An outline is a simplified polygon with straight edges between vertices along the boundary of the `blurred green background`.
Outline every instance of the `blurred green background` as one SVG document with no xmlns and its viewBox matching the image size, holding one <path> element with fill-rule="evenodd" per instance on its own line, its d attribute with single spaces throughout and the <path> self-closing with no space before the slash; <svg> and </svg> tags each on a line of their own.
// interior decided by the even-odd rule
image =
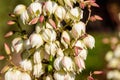
<svg viewBox="0 0 120 80">
<path fill-rule="evenodd" d="M 82 74 L 81 74 L 77 76 L 81 79 L 79 80 L 87 80 L 85 79 L 89 74 L 89 73 L 94 71 L 97 70 L 101 70 L 106 71 L 106 63 L 104 57 L 106 52 L 110 49 L 109 46 L 110 45 L 106 45 L 102 43 L 102 39 L 105 37 L 110 37 L 116 35 L 116 33 L 114 32 L 116 31 L 114 27 L 115 25 L 111 23 L 112 21 L 110 20 L 110 16 L 105 16 L 108 14 L 106 6 L 107 5 L 107 1 L 110 1 L 108 0 L 97 0 L 97 3 L 102 7 L 98 9 L 94 8 L 93 9 L 93 13 L 95 13 L 101 16 L 104 20 L 100 22 L 101 21 L 92 22 L 94 23 L 89 23 L 87 27 L 88 29 L 88 33 L 89 33 L 95 37 L 96 41 L 95 48 L 91 50 L 89 50 L 89 52 L 86 62 L 86 70 L 83 71 Z M 10 46 L 10 43 L 13 38 L 13 37 L 8 38 L 4 38 L 5 33 L 6 33 L 11 30 L 14 30 L 15 28 L 15 26 L 8 26 L 7 23 L 8 20 L 12 20 L 11 19 L 8 14 L 12 12 L 13 12 L 14 9 L 17 4 L 24 4 L 28 6 L 30 4 L 30 0 L 0 0 L 0 55 L 5 55 L 4 46 L 4 42 L 7 42 Z M 105 72 L 104 74 L 96 76 L 94 76 L 96 79 L 101 80 L 106 80 L 105 77 Z M 4 61 L 0 61 L 0 70 L 1 70 L 3 66 L 4 66 L 6 62 Z M 113 29 L 114 31 L 112 31 Z"/>
</svg>

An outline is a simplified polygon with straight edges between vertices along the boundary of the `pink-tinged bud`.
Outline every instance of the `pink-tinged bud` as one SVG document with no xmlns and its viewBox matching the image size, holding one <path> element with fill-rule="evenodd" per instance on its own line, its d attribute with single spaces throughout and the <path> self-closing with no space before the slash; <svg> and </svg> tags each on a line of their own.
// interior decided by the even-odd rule
<svg viewBox="0 0 120 80">
<path fill-rule="evenodd" d="M 39 18 L 40 23 L 42 23 L 44 20 L 44 16 L 42 14 Z"/>
<path fill-rule="evenodd" d="M 13 35 L 13 32 L 11 31 L 7 33 L 4 35 L 5 38 L 9 37 Z"/>
<path fill-rule="evenodd" d="M 7 55 L 8 55 L 12 52 L 11 51 L 7 43 L 4 43 L 4 47 Z"/>
<path fill-rule="evenodd" d="M 36 24 L 38 22 L 39 18 L 37 17 L 35 18 L 34 18 L 27 24 L 31 25 Z"/>
<path fill-rule="evenodd" d="M 67 31 L 63 31 L 61 37 L 61 43 L 65 46 L 63 47 L 68 48 L 68 46 L 70 43 L 70 36 L 68 32 Z"/>
<path fill-rule="evenodd" d="M 83 50 L 81 49 L 83 48 L 75 46 L 74 48 L 75 54 L 75 56 L 78 56 L 79 54 L 79 50 Z"/>
<path fill-rule="evenodd" d="M 26 9 L 26 6 L 22 4 L 20 4 L 16 6 L 14 10 L 14 14 L 17 15 L 21 15 L 23 11 L 27 10 Z"/>
<path fill-rule="evenodd" d="M 11 68 L 7 65 L 5 66 L 1 69 L 0 73 L 6 73 L 4 72 L 8 71 L 9 68 Z"/>
<path fill-rule="evenodd" d="M 97 73 L 97 75 L 102 74 L 103 74 L 103 71 L 95 71 L 92 73 L 96 75 Z"/>
<path fill-rule="evenodd" d="M 0 55 L 0 60 L 2 60 L 6 57 Z"/>
<path fill-rule="evenodd" d="M 49 23 L 51 24 L 54 29 L 58 28 L 57 27 L 55 22 L 51 19 L 49 19 Z"/>
<path fill-rule="evenodd" d="M 11 20 L 7 22 L 8 25 L 12 25 L 16 23 L 17 22 L 15 22 Z"/>
<path fill-rule="evenodd" d="M 91 76 L 88 76 L 87 80 L 93 80 L 95 79 Z"/>
<path fill-rule="evenodd" d="M 78 73 L 82 71 L 84 68 L 85 70 L 85 65 L 84 61 L 81 57 L 77 56 L 73 59 L 75 60 L 75 64 L 77 65 L 77 69 L 76 69 Z"/>
<path fill-rule="evenodd" d="M 12 17 L 17 17 L 12 13 L 10 13 L 9 16 Z"/>
<path fill-rule="evenodd" d="M 88 36 L 84 38 L 83 41 L 88 48 L 92 49 L 95 45 L 95 40 L 93 36 L 89 35 L 86 35 Z"/>
</svg>

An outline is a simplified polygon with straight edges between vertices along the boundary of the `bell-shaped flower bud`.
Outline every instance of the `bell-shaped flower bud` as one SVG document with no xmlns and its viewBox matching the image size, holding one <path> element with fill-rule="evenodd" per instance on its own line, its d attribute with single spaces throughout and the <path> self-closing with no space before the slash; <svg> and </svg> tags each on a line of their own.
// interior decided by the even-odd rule
<svg viewBox="0 0 120 80">
<path fill-rule="evenodd" d="M 10 68 L 5 74 L 5 80 L 20 80 L 20 78 L 21 72 L 18 70 L 16 70 L 12 68 Z"/>
<path fill-rule="evenodd" d="M 16 6 L 14 10 L 14 14 L 16 15 L 20 15 L 26 10 L 26 6 L 22 4 L 20 4 Z"/>
<path fill-rule="evenodd" d="M 65 11 L 64 7 L 60 6 L 58 6 L 55 11 L 55 13 L 54 13 L 56 18 L 61 21 L 65 18 L 66 13 L 66 9 Z"/>
<path fill-rule="evenodd" d="M 84 68 L 85 70 L 85 65 L 84 61 L 81 57 L 77 56 L 73 59 L 75 60 L 76 68 L 77 73 L 81 72 Z"/>
<path fill-rule="evenodd" d="M 52 75 L 46 75 L 48 76 L 44 76 L 43 80 L 53 80 L 53 79 Z"/>
<path fill-rule="evenodd" d="M 34 34 L 31 34 L 29 38 L 30 40 L 30 42 L 33 48 L 34 47 L 39 48 L 42 44 L 43 46 L 44 41 L 42 39 L 41 35 L 36 33 L 32 33 Z"/>
<path fill-rule="evenodd" d="M 29 74 L 24 72 L 25 73 L 21 73 L 20 78 L 20 80 L 32 80 Z"/>
<path fill-rule="evenodd" d="M 93 36 L 89 35 L 86 35 L 88 36 L 84 38 L 83 41 L 88 48 L 92 49 L 95 45 L 95 40 Z"/>
<path fill-rule="evenodd" d="M 32 17 L 32 18 L 40 16 L 40 15 L 42 12 L 42 4 L 38 2 L 33 2 L 33 4 L 32 2 L 28 8 L 29 11 Z"/>
<path fill-rule="evenodd" d="M 80 14 L 81 16 L 81 12 L 80 8 L 76 7 L 74 9 L 73 7 L 70 11 L 70 18 L 75 21 L 79 21 L 81 18 Z"/>
<path fill-rule="evenodd" d="M 38 78 L 44 73 L 44 69 L 42 69 L 42 63 L 41 63 L 34 65 L 33 75 Z"/>
<path fill-rule="evenodd" d="M 52 1 L 51 2 L 50 0 L 46 2 L 45 5 L 45 9 L 48 14 L 49 15 L 54 14 L 55 11 L 58 6 L 56 2 Z"/>
<path fill-rule="evenodd" d="M 32 64 L 31 60 L 28 60 L 26 59 L 20 62 L 20 66 L 26 71 L 32 71 Z"/>
<path fill-rule="evenodd" d="M 43 29 L 42 36 L 42 37 L 45 42 L 49 42 L 48 43 L 56 40 L 56 36 L 57 36 L 56 32 L 52 29 L 45 29 L 44 31 Z"/>
<path fill-rule="evenodd" d="M 57 44 L 54 42 L 52 43 L 46 43 L 45 46 L 45 51 L 50 55 L 55 56 L 56 52 L 57 52 L 58 48 Z"/>
<path fill-rule="evenodd" d="M 23 42 L 22 38 L 18 37 L 14 39 L 13 38 L 12 44 L 13 50 L 17 53 L 24 51 L 23 50 Z"/>
<path fill-rule="evenodd" d="M 66 79 L 69 80 L 75 80 L 75 78 L 76 74 L 72 72 L 70 72 L 66 74 Z"/>
<path fill-rule="evenodd" d="M 79 23 L 74 23 L 72 29 L 72 31 L 71 32 L 74 38 L 77 39 L 82 35 L 85 33 L 85 24 L 82 22 L 77 22 Z"/>
<path fill-rule="evenodd" d="M 61 39 L 61 43 L 65 46 L 63 47 L 68 48 L 68 46 L 70 43 L 70 36 L 68 32 L 67 31 L 63 31 L 62 34 Z"/>
<path fill-rule="evenodd" d="M 78 40 L 75 44 L 74 46 L 78 47 L 80 51 L 81 50 L 85 47 L 85 44 L 80 40 Z"/>
<path fill-rule="evenodd" d="M 54 62 L 54 67 L 56 71 L 60 71 L 62 69 L 62 65 L 61 62 L 63 58 L 64 57 L 57 57 Z"/>
<path fill-rule="evenodd" d="M 23 24 L 29 24 L 27 23 L 31 20 L 30 19 L 29 15 L 26 9 L 20 16 L 21 20 L 22 20 Z"/>
<path fill-rule="evenodd" d="M 41 62 L 44 57 L 44 52 L 43 54 L 44 50 L 43 52 L 41 48 L 40 50 L 36 50 L 33 56 L 34 63 L 37 63 L 35 64 L 41 63 Z"/>
<path fill-rule="evenodd" d="M 57 80 L 65 80 L 66 79 L 65 74 L 66 76 L 66 72 L 62 71 L 56 71 L 53 76 L 54 76 L 54 79 Z"/>
<path fill-rule="evenodd" d="M 78 56 L 79 56 L 85 60 L 86 60 L 87 56 L 87 50 L 86 49 L 82 49 L 78 54 Z"/>
<path fill-rule="evenodd" d="M 74 71 L 74 64 L 73 60 L 69 57 L 68 56 L 64 56 L 62 60 L 62 66 L 65 71 Z M 68 65 L 68 63 L 69 63 L 69 64 Z"/>
</svg>

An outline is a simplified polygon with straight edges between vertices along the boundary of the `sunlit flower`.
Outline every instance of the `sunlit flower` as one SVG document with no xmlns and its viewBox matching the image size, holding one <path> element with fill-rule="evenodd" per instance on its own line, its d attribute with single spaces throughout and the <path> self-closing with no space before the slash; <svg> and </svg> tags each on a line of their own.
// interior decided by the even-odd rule
<svg viewBox="0 0 120 80">
<path fill-rule="evenodd" d="M 56 36 L 57 36 L 56 32 L 52 29 L 45 29 L 42 33 L 42 38 L 45 42 L 49 42 L 48 43 L 56 40 Z"/>
<path fill-rule="evenodd" d="M 16 6 L 14 10 L 14 14 L 16 15 L 20 15 L 26 10 L 26 6 L 22 4 L 20 4 Z"/>
<path fill-rule="evenodd" d="M 39 77 L 44 73 L 44 70 L 42 68 L 42 63 L 41 63 L 34 65 L 33 74 L 33 75 L 38 78 Z"/>
<path fill-rule="evenodd" d="M 32 64 L 31 60 L 28 60 L 26 59 L 20 62 L 20 66 L 26 71 L 32 71 Z"/>
<path fill-rule="evenodd" d="M 74 23 L 72 29 L 71 34 L 72 32 L 73 37 L 77 39 L 82 35 L 85 33 L 85 24 L 82 22 L 77 22 L 79 23 Z"/>
<path fill-rule="evenodd" d="M 95 45 L 95 40 L 93 36 L 89 35 L 86 35 L 88 36 L 84 38 L 83 41 L 88 48 L 92 49 Z"/>
<path fill-rule="evenodd" d="M 44 76 L 43 80 L 53 80 L 53 79 L 52 75 L 46 75 L 48 76 Z"/>
<path fill-rule="evenodd" d="M 21 73 L 20 78 L 20 80 L 32 80 L 29 74 L 25 73 Z"/>
<path fill-rule="evenodd" d="M 40 34 L 32 33 L 34 34 L 31 34 L 29 38 L 30 40 L 30 42 L 33 48 L 34 47 L 39 48 L 42 44 L 43 46 L 43 42 L 44 43 Z"/>
<path fill-rule="evenodd" d="M 57 80 L 65 80 L 66 78 L 65 79 L 66 72 L 62 71 L 58 71 L 54 73 L 54 79 Z"/>
<path fill-rule="evenodd" d="M 22 38 L 18 37 L 14 39 L 13 38 L 12 45 L 12 46 L 15 52 L 18 53 L 22 51 L 23 49 L 23 42 Z"/>
</svg>

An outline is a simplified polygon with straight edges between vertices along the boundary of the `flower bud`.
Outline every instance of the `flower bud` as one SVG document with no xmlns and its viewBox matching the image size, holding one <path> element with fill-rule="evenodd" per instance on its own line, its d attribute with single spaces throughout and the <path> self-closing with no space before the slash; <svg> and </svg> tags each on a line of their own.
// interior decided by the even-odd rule
<svg viewBox="0 0 120 80">
<path fill-rule="evenodd" d="M 32 47 L 30 43 L 30 40 L 28 38 L 26 41 L 25 39 L 23 44 L 24 48 L 28 50 L 29 49 Z"/>
<path fill-rule="evenodd" d="M 58 47 L 56 43 L 46 43 L 45 46 L 45 51 L 50 55 L 55 56 L 55 55 L 57 51 Z"/>
<path fill-rule="evenodd" d="M 54 67 L 56 71 L 58 71 L 62 69 L 62 66 L 61 62 L 63 58 L 64 57 L 57 57 L 54 62 Z"/>
<path fill-rule="evenodd" d="M 57 52 L 56 56 L 59 57 L 63 57 L 64 55 L 63 51 L 60 47 L 57 51 Z"/>
<path fill-rule="evenodd" d="M 74 7 L 72 5 L 74 4 L 70 1 L 72 0 L 64 0 L 64 3 L 71 8 Z"/>
<path fill-rule="evenodd" d="M 61 21 L 65 18 L 66 12 L 64 8 L 65 7 L 59 6 L 58 6 L 55 11 L 55 17 L 59 20 Z"/>
<path fill-rule="evenodd" d="M 78 56 L 79 56 L 85 60 L 86 60 L 87 56 L 87 50 L 86 49 L 82 49 L 79 53 Z"/>
<path fill-rule="evenodd" d="M 68 32 L 67 31 L 63 31 L 62 34 L 61 39 L 61 43 L 65 46 L 63 47 L 68 48 L 68 46 L 70 43 L 70 36 Z"/>
<path fill-rule="evenodd" d="M 77 22 L 79 23 L 74 23 L 72 29 L 72 31 L 71 32 L 74 38 L 77 39 L 85 33 L 85 24 L 82 22 Z"/>
<path fill-rule="evenodd" d="M 56 32 L 52 29 L 45 29 L 42 34 L 42 37 L 45 42 L 49 42 L 48 43 L 56 40 L 56 35 L 57 37 Z"/>
<path fill-rule="evenodd" d="M 26 59 L 20 62 L 20 66 L 26 71 L 32 71 L 32 64 L 31 60 L 28 60 Z"/>
<path fill-rule="evenodd" d="M 95 40 L 93 36 L 89 35 L 86 35 L 88 36 L 84 38 L 83 41 L 88 48 L 92 49 L 95 45 Z"/>
<path fill-rule="evenodd" d="M 20 80 L 20 78 L 21 72 L 19 70 L 15 70 L 12 68 L 10 68 L 5 74 L 5 80 Z"/>
<path fill-rule="evenodd" d="M 21 79 L 19 80 L 31 80 L 31 78 L 29 74 L 25 73 L 21 73 L 20 77 Z"/>
<path fill-rule="evenodd" d="M 43 80 L 53 80 L 53 79 L 52 75 L 46 75 L 48 76 L 44 76 Z"/>
<path fill-rule="evenodd" d="M 67 80 L 75 80 L 75 76 L 76 74 L 72 72 L 68 72 L 65 77 L 66 77 Z"/>
<path fill-rule="evenodd" d="M 30 38 L 30 42 L 33 48 L 34 47 L 39 48 L 42 44 L 43 46 L 43 42 L 44 43 L 40 34 L 34 33 L 32 35 L 31 33 L 29 40 Z"/>
<path fill-rule="evenodd" d="M 84 61 L 81 57 L 77 56 L 74 58 L 76 66 L 76 70 L 78 73 L 82 71 L 84 68 L 85 70 L 85 65 Z"/>
<path fill-rule="evenodd" d="M 30 18 L 28 13 L 26 9 L 20 16 L 21 20 L 22 20 L 23 24 L 28 24 Z"/>
<path fill-rule="evenodd" d="M 34 63 L 39 64 L 37 63 L 41 63 L 41 62 L 44 57 L 44 53 L 41 52 L 43 52 L 41 48 L 40 50 L 35 51 L 34 56 L 33 54 Z"/>
<path fill-rule="evenodd" d="M 53 14 L 58 6 L 56 2 L 52 1 L 48 1 L 45 3 L 45 7 L 46 11 L 49 15 Z"/>
<path fill-rule="evenodd" d="M 14 10 L 14 14 L 16 15 L 20 15 L 26 10 L 26 6 L 22 4 L 20 4 L 16 6 Z"/>
<path fill-rule="evenodd" d="M 57 80 L 65 80 L 66 78 L 65 79 L 66 72 L 62 71 L 58 71 L 54 73 L 54 79 Z"/>
<path fill-rule="evenodd" d="M 19 37 L 15 38 L 12 42 L 12 46 L 15 52 L 18 53 L 23 51 L 23 42 L 22 38 Z"/>
<path fill-rule="evenodd" d="M 71 58 L 67 56 L 64 56 L 62 60 L 62 66 L 65 71 L 73 71 L 74 69 L 74 64 Z M 69 63 L 69 64 L 68 65 L 68 63 Z"/>
<path fill-rule="evenodd" d="M 42 68 L 42 63 L 41 63 L 34 65 L 33 75 L 38 78 L 44 73 L 44 70 Z"/>
<path fill-rule="evenodd" d="M 42 14 L 39 18 L 40 23 L 42 23 L 44 20 L 44 16 Z"/>
<path fill-rule="evenodd" d="M 33 4 L 32 2 L 28 8 L 29 11 L 32 17 L 32 18 L 40 16 L 40 15 L 42 12 L 42 4 L 38 2 L 33 2 Z"/>
</svg>

